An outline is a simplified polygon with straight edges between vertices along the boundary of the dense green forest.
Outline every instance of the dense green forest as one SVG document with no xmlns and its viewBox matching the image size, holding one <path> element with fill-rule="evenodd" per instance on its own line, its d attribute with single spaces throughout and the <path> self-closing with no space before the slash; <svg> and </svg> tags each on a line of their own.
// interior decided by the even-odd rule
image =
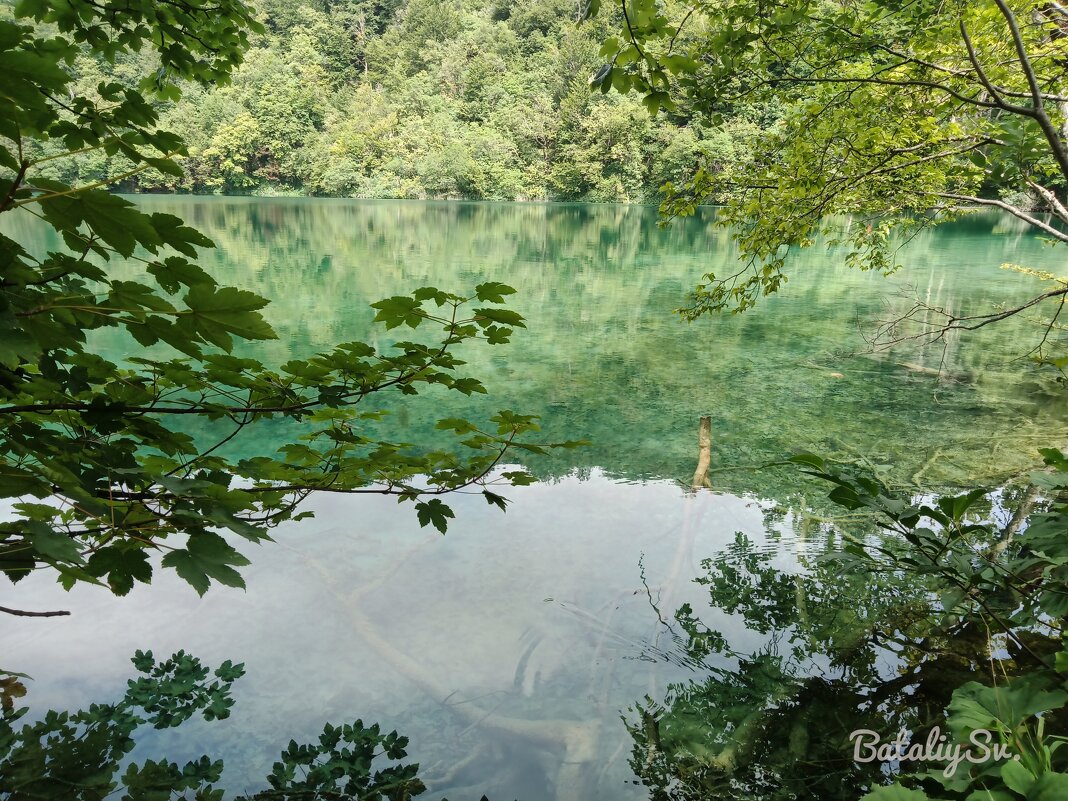
<svg viewBox="0 0 1068 801">
<path fill-rule="evenodd" d="M 266 32 L 252 35 L 252 46 L 229 85 L 186 87 L 182 99 L 163 110 L 160 127 L 182 136 L 189 151 L 181 177 L 143 171 L 117 183 L 121 190 L 243 194 L 291 194 L 432 199 L 654 201 L 663 182 L 687 178 L 700 161 L 732 161 L 765 119 L 744 111 L 718 128 L 703 127 L 683 112 L 652 118 L 637 95 L 591 92 L 590 79 L 604 61 L 599 48 L 618 22 L 609 11 L 582 23 L 576 0 L 462 0 L 448 3 L 437 0 L 263 0 L 255 5 Z M 78 91 L 93 94 L 102 80 L 133 84 L 157 68 L 158 55 L 147 50 L 123 54 L 113 66 L 99 54 L 85 53 L 74 67 Z M 95 152 L 53 163 L 51 178 L 71 182 L 119 177 L 132 168 L 123 156 Z"/>
</svg>

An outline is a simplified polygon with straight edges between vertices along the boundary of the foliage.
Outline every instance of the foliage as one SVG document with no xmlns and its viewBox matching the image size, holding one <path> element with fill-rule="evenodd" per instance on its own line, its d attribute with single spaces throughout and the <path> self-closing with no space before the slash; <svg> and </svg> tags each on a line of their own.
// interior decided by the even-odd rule
<svg viewBox="0 0 1068 801">
<path fill-rule="evenodd" d="M 188 151 L 177 157 L 183 174 L 152 169 L 128 176 L 131 166 L 122 153 L 89 152 L 42 166 L 44 176 L 69 183 L 112 179 L 125 191 L 170 191 L 501 200 L 574 199 L 640 202 L 654 198 L 665 176 L 680 177 L 655 163 L 662 148 L 676 138 L 710 144 L 721 153 L 724 138 L 735 144 L 731 128 L 711 132 L 682 116 L 651 120 L 636 99 L 590 95 L 587 79 L 597 68 L 597 49 L 608 28 L 599 21 L 580 22 L 577 4 L 563 0 L 465 0 L 444 6 L 435 0 L 346 0 L 342 2 L 307 0 L 301 3 L 257 2 L 256 25 L 248 35 L 251 49 L 228 83 L 189 88 L 181 98 L 154 101 L 164 128 L 182 136 Z M 109 60 L 85 51 L 71 65 L 72 86 L 90 95 L 101 82 L 131 83 L 156 74 L 159 57 L 148 47 Z M 38 144 L 42 156 L 60 152 L 52 142 Z"/>
<path fill-rule="evenodd" d="M 16 10 L 43 23 L 35 28 L 0 18 L 0 59 L 9 75 L 0 94 L 0 213 L 37 216 L 54 230 L 54 243 L 45 254 L 0 235 L 0 420 L 0 496 L 13 499 L 14 515 L 0 524 L 0 569 L 14 582 L 36 568 L 55 569 L 66 588 L 79 581 L 103 584 L 119 595 L 152 578 L 151 550 L 166 550 L 162 560 L 202 594 L 212 581 L 243 587 L 237 568 L 248 563 L 219 532 L 223 530 L 258 543 L 272 526 L 300 516 L 296 508 L 311 491 L 387 493 L 415 503 L 420 523 L 444 531 L 451 512 L 439 499 L 419 499 L 479 484 L 489 504 L 505 505 L 488 484 L 527 482 L 527 474 L 493 472 L 509 447 L 543 454 L 547 449 L 515 439 L 538 429 L 534 417 L 502 410 L 484 427 L 452 419 L 441 426 L 455 432 L 468 456 L 364 435 L 360 426 L 383 415 L 362 402 L 390 388 L 409 396 L 428 386 L 469 395 L 486 391 L 477 379 L 461 374 L 457 347 L 470 341 L 504 345 L 524 318 L 502 304 L 514 290 L 498 282 L 480 283 L 468 297 L 426 287 L 373 304 L 385 329 L 435 329 L 428 342 L 404 339 L 385 349 L 354 341 L 276 367 L 237 354 L 234 343 L 275 337 L 261 311 L 269 301 L 245 290 L 220 285 L 197 262 L 198 250 L 214 243 L 173 215 L 147 213 L 96 185 L 72 185 L 43 176 L 42 168 L 70 156 L 98 150 L 144 169 L 181 175 L 173 157 L 184 149 L 180 138 L 158 127 L 158 113 L 149 96 L 176 97 L 178 79 L 219 83 L 241 59 L 245 28 L 260 29 L 242 4 L 228 2 L 208 10 L 194 4 L 135 4 L 115 16 L 102 4 L 24 2 Z M 69 73 L 83 41 L 109 61 L 146 47 L 157 51 L 160 67 L 140 91 L 111 81 L 83 94 Z M 274 452 L 234 455 L 229 443 L 248 429 L 260 430 L 272 419 L 292 420 L 297 433 Z M 131 355 L 122 366 L 95 354 L 92 341 L 105 327 L 125 331 Z M 145 280 L 120 280 L 118 264 L 141 264 Z M 34 156 L 43 144 L 67 150 Z"/>
<path fill-rule="evenodd" d="M 884 526 L 909 545 L 903 552 L 888 551 L 884 546 L 846 545 L 846 552 L 869 564 L 877 564 L 876 554 L 913 574 L 932 575 L 938 590 L 938 613 L 949 620 L 979 620 L 992 632 L 991 645 L 1004 647 L 1021 672 L 1010 676 L 1002 665 L 992 671 L 992 687 L 973 680 L 956 688 L 948 707 L 948 726 L 958 740 L 967 742 L 975 730 L 989 731 L 1019 759 L 999 764 L 992 760 L 969 765 L 951 777 L 936 769 L 918 777 L 943 785 L 936 797 L 961 800 L 974 794 L 995 797 L 1055 798 L 1068 790 L 1068 763 L 1057 749 L 1063 744 L 1068 712 L 1068 644 L 1062 624 L 1068 615 L 1068 492 L 1068 454 L 1049 448 L 1041 450 L 1049 471 L 1032 474 L 1032 497 L 1045 493 L 1050 501 L 1033 514 L 1024 505 L 1001 531 L 968 513 L 985 492 L 977 489 L 963 495 L 939 498 L 935 504 L 912 504 L 892 497 L 876 480 L 835 470 L 819 457 L 801 456 L 792 460 L 809 468 L 812 474 L 836 484 L 830 499 L 849 509 L 869 509 L 879 514 Z M 886 790 L 866 796 L 872 801 L 888 796 Z"/>
<path fill-rule="evenodd" d="M 1068 214 L 1060 196 L 1068 186 L 1068 150 L 1063 137 L 1065 87 L 1063 70 L 1068 22 L 1063 7 L 1033 0 L 938 3 L 827 3 L 820 0 L 782 0 L 768 4 L 714 0 L 683 4 L 650 0 L 621 0 L 624 19 L 620 35 L 608 38 L 600 52 L 607 61 L 593 80 L 603 91 L 638 92 L 649 109 L 699 109 L 712 123 L 738 115 L 742 109 L 778 108 L 777 115 L 751 141 L 747 158 L 721 165 L 699 164 L 684 181 L 671 184 L 663 209 L 670 215 L 686 215 L 711 197 L 727 200 L 721 223 L 731 225 L 742 259 L 736 271 L 707 275 L 681 313 L 690 320 L 708 311 L 745 309 L 784 284 L 787 255 L 824 237 L 843 245 L 846 261 L 864 268 L 892 272 L 901 237 L 976 204 L 997 207 L 1023 219 L 1036 232 L 1065 243 Z M 973 328 L 991 321 L 987 317 L 947 319 L 923 336 L 954 328 Z M 1068 290 L 1063 280 L 1039 299 L 1062 304 Z M 1028 210 L 1039 204 L 1054 215 L 1050 222 Z"/>
<path fill-rule="evenodd" d="M 38 720 L 16 728 L 15 723 L 29 711 L 5 708 L 0 723 L 0 800 L 48 798 L 58 801 L 98 801 L 117 793 L 129 800 L 170 799 L 174 794 L 203 801 L 222 801 L 226 793 L 217 787 L 225 765 L 204 755 L 181 766 L 165 759 L 134 762 L 130 756 L 138 729 L 148 726 L 158 729 L 175 728 L 198 715 L 208 722 L 228 718 L 232 706 L 231 687 L 244 673 L 244 666 L 225 662 L 213 671 L 196 658 L 181 651 L 159 664 L 150 652 L 137 652 L 132 661 L 141 676 L 129 682 L 124 697 L 112 704 L 96 704 L 74 713 L 49 711 Z M 242 799 L 306 799 L 316 798 L 404 801 L 426 789 L 417 777 L 418 765 L 402 765 L 408 740 L 394 731 L 383 734 L 377 724 L 368 727 L 358 720 L 342 726 L 326 725 L 317 743 L 301 744 L 291 741 L 265 781 L 270 788 Z"/>
<path fill-rule="evenodd" d="M 769 634 L 768 644 L 755 654 L 736 652 L 722 635 L 706 627 L 686 604 L 675 615 L 690 657 L 706 664 L 709 678 L 673 687 L 662 704 L 647 698 L 626 721 L 635 744 L 630 765 L 659 799 L 804 797 L 882 800 L 897 798 L 1056 798 L 1062 794 L 1068 774 L 1061 747 L 1068 724 L 1068 641 L 1063 640 L 1064 600 L 1067 596 L 1068 458 L 1056 449 L 1042 451 L 1050 471 L 1036 472 L 1007 525 L 995 523 L 998 498 L 979 491 L 917 502 L 895 496 L 873 475 L 807 454 L 791 460 L 834 486 L 830 499 L 848 510 L 869 512 L 880 527 L 880 536 L 837 531 L 843 545 L 817 558 L 806 572 L 793 574 L 771 567 L 772 553 L 758 551 L 742 536 L 722 556 L 704 562 L 712 607 L 741 616 L 747 629 Z M 949 777 L 941 764 L 899 763 L 899 784 L 887 788 L 881 763 L 854 761 L 850 732 L 866 728 L 890 742 L 902 728 L 914 733 L 912 742 L 922 742 L 934 726 L 943 726 L 957 743 L 966 743 L 980 729 L 1020 759 L 965 762 Z M 897 666 L 889 675 L 883 665 L 888 658 Z"/>
</svg>

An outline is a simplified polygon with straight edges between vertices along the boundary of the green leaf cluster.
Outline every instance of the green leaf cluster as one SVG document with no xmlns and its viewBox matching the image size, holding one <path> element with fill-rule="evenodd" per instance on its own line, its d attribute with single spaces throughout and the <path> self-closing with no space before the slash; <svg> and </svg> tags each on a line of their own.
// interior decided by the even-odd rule
<svg viewBox="0 0 1068 801">
<path fill-rule="evenodd" d="M 688 215 L 702 202 L 725 203 L 718 222 L 730 227 L 740 255 L 736 272 L 707 275 L 679 313 L 688 319 L 719 310 L 742 311 L 783 286 L 790 253 L 818 242 L 840 246 L 841 257 L 859 268 L 893 272 L 899 244 L 916 231 L 978 204 L 1002 208 L 1058 242 L 1068 241 L 1068 214 L 1062 201 L 1068 188 L 1068 147 L 1063 139 L 1065 75 L 1056 65 L 1065 59 L 1064 14 L 1033 0 L 901 4 L 883 0 L 850 4 L 789 0 L 770 5 L 714 0 L 682 4 L 652 0 L 620 0 L 625 15 L 616 35 L 607 38 L 601 53 L 608 61 L 592 82 L 603 91 L 638 92 L 650 111 L 678 106 L 717 125 L 754 109 L 769 109 L 741 159 L 714 165 L 696 163 L 683 180 L 669 183 L 662 209 L 667 216 Z M 1033 213 L 1040 208 L 1053 213 L 1049 220 Z"/>
</svg>

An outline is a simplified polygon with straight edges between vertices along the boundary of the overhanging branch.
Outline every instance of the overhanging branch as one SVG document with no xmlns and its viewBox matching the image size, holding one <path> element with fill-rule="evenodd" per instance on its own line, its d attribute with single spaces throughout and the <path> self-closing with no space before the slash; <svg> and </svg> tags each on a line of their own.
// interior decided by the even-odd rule
<svg viewBox="0 0 1068 801">
<path fill-rule="evenodd" d="M 952 193 L 935 193 L 935 197 L 978 205 L 988 206 L 998 208 L 1009 213 L 1062 242 L 1068 243 L 1068 234 L 1025 212 L 1018 207 L 1000 200 Z"/>
</svg>

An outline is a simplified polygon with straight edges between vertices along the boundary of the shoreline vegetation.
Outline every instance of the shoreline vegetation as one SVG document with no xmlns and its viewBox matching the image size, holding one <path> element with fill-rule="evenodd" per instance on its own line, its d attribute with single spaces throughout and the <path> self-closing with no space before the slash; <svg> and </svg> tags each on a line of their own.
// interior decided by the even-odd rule
<svg viewBox="0 0 1068 801">
<path fill-rule="evenodd" d="M 137 168 L 122 154 L 98 149 L 40 164 L 39 176 L 73 185 L 106 181 L 118 192 L 251 196 L 307 196 L 430 200 L 567 201 L 658 204 L 662 185 L 685 180 L 699 165 L 709 168 L 746 159 L 747 142 L 776 121 L 778 111 L 759 105 L 737 107 L 727 120 L 711 126 L 690 109 L 651 116 L 639 96 L 591 91 L 590 79 L 603 64 L 602 43 L 622 19 L 618 9 L 581 21 L 583 10 L 568 0 L 469 0 L 443 5 L 435 0 L 260 1 L 254 11 L 264 31 L 249 33 L 250 47 L 228 84 L 184 85 L 180 99 L 154 101 L 161 128 L 182 137 L 188 155 L 175 157 L 183 175 Z M 150 48 L 122 53 L 112 63 L 98 52 L 81 53 L 71 69 L 74 90 L 92 98 L 105 83 L 133 84 L 158 70 L 158 54 Z M 27 155 L 36 162 L 63 145 L 44 141 Z"/>
<path fill-rule="evenodd" d="M 183 191 L 179 189 L 116 190 L 117 195 L 132 198 L 144 196 L 161 197 L 216 198 L 232 200 L 262 200 L 281 199 L 288 200 L 303 199 L 331 201 L 392 201 L 418 203 L 506 204 L 558 206 L 593 204 L 607 206 L 616 205 L 630 207 L 660 208 L 660 203 L 653 199 L 629 201 L 625 200 L 589 200 L 552 198 L 546 199 L 518 198 L 505 200 L 467 197 L 444 197 L 422 198 L 382 196 L 368 197 L 345 195 L 307 195 L 298 191 L 286 192 L 279 191 L 268 194 Z M 991 207 L 980 204 L 963 204 L 955 208 L 955 213 L 992 213 Z M 693 209 L 720 210 L 727 208 L 727 203 L 699 203 Z M 1046 209 L 1032 212 L 1039 219 L 1054 219 L 1056 215 Z M 1014 220 L 1011 212 L 994 210 L 1006 221 Z M 922 211 L 932 214 L 939 211 L 935 206 Z M 877 212 L 857 212 L 858 215 L 873 214 Z M 1041 232 L 1035 232 L 1036 237 L 1042 237 Z M 1021 222 L 1019 227 L 1026 228 L 1026 224 Z"/>
</svg>

